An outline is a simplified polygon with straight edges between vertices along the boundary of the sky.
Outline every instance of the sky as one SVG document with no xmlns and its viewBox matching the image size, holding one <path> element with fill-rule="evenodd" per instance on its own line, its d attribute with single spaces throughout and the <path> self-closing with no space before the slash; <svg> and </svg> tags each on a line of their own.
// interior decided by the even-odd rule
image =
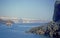
<svg viewBox="0 0 60 38">
<path fill-rule="evenodd" d="M 6 16 L 13 17 L 24 18 L 37 19 L 48 20 L 52 20 L 53 15 L 54 11 L 54 6 L 55 0 L 0 0 L 0 16 Z"/>
</svg>

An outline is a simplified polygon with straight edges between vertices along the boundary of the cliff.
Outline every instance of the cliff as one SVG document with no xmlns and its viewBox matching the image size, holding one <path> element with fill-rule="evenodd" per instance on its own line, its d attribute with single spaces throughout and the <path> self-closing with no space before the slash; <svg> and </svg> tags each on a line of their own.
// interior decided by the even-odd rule
<svg viewBox="0 0 60 38">
<path fill-rule="evenodd" d="M 54 6 L 54 10 L 53 21 L 56 21 L 54 22 L 60 21 L 60 1 L 56 1 Z"/>
<path fill-rule="evenodd" d="M 40 34 L 45 35 L 47 35 L 51 37 L 52 38 L 60 38 L 60 1 L 58 0 L 55 2 L 55 8 L 53 18 L 52 20 L 54 20 L 42 26 L 36 27 L 29 30 L 29 33 L 39 34 L 40 36 Z"/>
</svg>

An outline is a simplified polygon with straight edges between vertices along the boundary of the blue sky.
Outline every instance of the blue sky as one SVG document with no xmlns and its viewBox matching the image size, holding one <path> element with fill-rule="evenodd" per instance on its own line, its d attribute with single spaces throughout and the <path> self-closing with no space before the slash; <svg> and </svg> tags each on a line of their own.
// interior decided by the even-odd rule
<svg viewBox="0 0 60 38">
<path fill-rule="evenodd" d="M 37 19 L 48 20 L 52 20 L 54 10 L 54 6 L 55 0 L 0 0 L 0 16 L 4 16 L 15 17 L 24 18 Z"/>
</svg>

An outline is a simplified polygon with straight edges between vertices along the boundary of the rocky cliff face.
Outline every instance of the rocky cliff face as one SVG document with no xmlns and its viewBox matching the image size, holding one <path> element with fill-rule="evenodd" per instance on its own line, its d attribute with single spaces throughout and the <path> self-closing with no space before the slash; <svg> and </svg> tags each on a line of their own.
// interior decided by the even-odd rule
<svg viewBox="0 0 60 38">
<path fill-rule="evenodd" d="M 55 3 L 54 9 L 55 8 L 53 17 L 53 21 L 58 22 L 60 21 L 60 1 L 57 0 Z"/>
</svg>

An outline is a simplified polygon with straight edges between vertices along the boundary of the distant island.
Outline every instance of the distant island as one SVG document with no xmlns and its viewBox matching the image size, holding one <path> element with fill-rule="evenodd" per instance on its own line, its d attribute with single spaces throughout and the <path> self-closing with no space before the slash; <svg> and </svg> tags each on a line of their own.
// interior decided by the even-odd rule
<svg viewBox="0 0 60 38">
<path fill-rule="evenodd" d="M 10 20 L 4 20 L 0 19 L 0 22 L 1 24 L 12 25 L 14 22 Z"/>
<path fill-rule="evenodd" d="M 7 24 L 7 25 L 11 25 L 15 23 L 15 24 L 19 23 L 17 24 L 26 24 L 33 23 L 31 24 L 36 23 L 45 23 L 49 21 L 44 20 L 32 19 L 22 18 L 12 17 L 4 16 L 0 16 L 0 23 Z"/>
</svg>

